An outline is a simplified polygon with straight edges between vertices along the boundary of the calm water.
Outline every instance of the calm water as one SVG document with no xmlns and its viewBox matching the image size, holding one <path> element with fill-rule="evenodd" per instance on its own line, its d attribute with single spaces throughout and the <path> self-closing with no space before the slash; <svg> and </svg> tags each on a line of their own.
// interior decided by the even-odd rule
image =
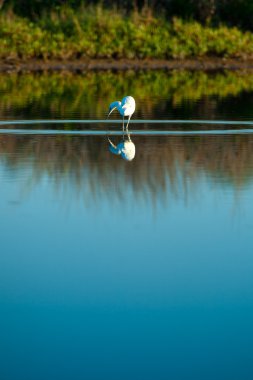
<svg viewBox="0 0 253 380">
<path fill-rule="evenodd" d="M 253 73 L 206 73 L 167 72 L 138 73 L 90 73 L 79 77 L 70 74 L 8 75 L 0 77 L 0 120 L 76 119 L 103 120 L 109 103 L 130 93 L 137 101 L 135 120 L 175 120 L 239 121 L 235 125 L 199 123 L 187 124 L 132 123 L 130 139 L 137 150 L 131 163 L 109 152 L 108 131 L 112 132 L 110 139 L 115 146 L 122 142 L 119 124 L 87 123 L 10 124 L 1 126 L 10 132 L 0 133 L 0 211 L 2 219 L 0 234 L 0 380 L 92 379 L 181 380 L 190 379 L 251 380 L 253 376 L 252 352 L 253 340 L 253 240 L 253 133 L 201 134 L 188 135 L 181 132 L 253 128 L 243 122 L 253 120 Z M 180 131 L 180 135 L 159 135 L 159 131 Z M 71 134 L 71 130 L 90 132 L 86 135 Z M 24 129 L 40 133 L 21 133 Z"/>
</svg>

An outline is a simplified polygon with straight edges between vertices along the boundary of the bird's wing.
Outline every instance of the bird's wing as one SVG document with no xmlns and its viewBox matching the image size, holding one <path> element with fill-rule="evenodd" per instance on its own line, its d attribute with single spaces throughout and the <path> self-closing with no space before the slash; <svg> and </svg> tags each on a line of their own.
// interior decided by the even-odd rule
<svg viewBox="0 0 253 380">
<path fill-rule="evenodd" d="M 134 159 L 135 155 L 135 146 L 133 142 L 131 141 L 125 141 L 121 150 L 121 155 L 125 160 L 130 161 Z"/>
</svg>

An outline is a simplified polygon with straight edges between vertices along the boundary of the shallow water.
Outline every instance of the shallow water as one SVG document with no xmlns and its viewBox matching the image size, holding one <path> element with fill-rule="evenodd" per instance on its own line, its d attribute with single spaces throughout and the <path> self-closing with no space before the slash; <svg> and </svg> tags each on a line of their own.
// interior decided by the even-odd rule
<svg viewBox="0 0 253 380">
<path fill-rule="evenodd" d="M 0 234 L 1 247 L 0 262 L 0 378 L 5 380 L 34 379 L 204 379 L 252 379 L 253 255 L 252 229 L 253 225 L 253 136 L 250 116 L 253 90 L 250 86 L 251 76 L 245 82 L 245 73 L 203 75 L 195 78 L 192 73 L 180 75 L 188 79 L 188 99 L 185 89 L 183 102 L 173 103 L 179 80 L 175 74 L 153 74 L 152 81 L 142 73 L 134 76 L 139 87 L 133 84 L 142 105 L 135 117 L 140 122 L 130 124 L 130 137 L 136 148 L 135 158 L 130 163 L 109 151 L 108 133 L 115 146 L 122 141 L 121 126 L 114 121 L 106 125 L 103 121 L 110 94 L 99 96 L 101 83 L 108 84 L 108 78 L 121 85 L 113 95 L 130 93 L 133 73 L 128 73 L 128 80 L 111 73 L 97 73 L 86 78 L 60 75 L 5 77 L 2 82 L 1 120 L 28 120 L 32 123 L 2 125 L 0 136 L 0 208 L 2 219 Z M 147 122 L 161 120 L 205 120 L 198 123 Z M 65 119 L 63 124 L 34 122 L 34 119 Z M 213 95 L 216 85 L 228 95 Z M 200 81 L 202 90 L 196 100 L 197 85 Z M 81 105 L 84 98 L 89 100 L 89 107 Z M 69 119 L 89 121 L 73 123 Z M 90 95 L 84 92 L 91 84 Z M 148 103 L 154 94 L 156 101 Z M 102 122 L 90 123 L 97 118 Z M 30 91 L 25 89 L 29 83 Z"/>
</svg>

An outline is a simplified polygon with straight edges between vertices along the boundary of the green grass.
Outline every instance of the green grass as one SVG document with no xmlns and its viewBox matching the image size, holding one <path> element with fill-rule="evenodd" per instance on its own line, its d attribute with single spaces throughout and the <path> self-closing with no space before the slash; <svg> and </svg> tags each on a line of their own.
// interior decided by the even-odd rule
<svg viewBox="0 0 253 380">
<path fill-rule="evenodd" d="M 179 19 L 174 19 L 170 22 L 163 18 L 157 18 L 150 14 L 134 13 L 128 16 L 115 10 L 104 9 L 100 6 L 92 7 L 82 7 L 78 11 L 65 7 L 44 15 L 36 22 L 21 18 L 10 12 L 0 14 L 0 58 L 29 59 L 60 59 L 60 60 L 85 58 L 116 59 L 180 59 L 208 57 L 245 58 L 253 57 L 253 33 L 240 31 L 236 28 L 229 28 L 222 25 L 216 28 L 205 27 L 195 21 L 185 22 Z"/>
</svg>

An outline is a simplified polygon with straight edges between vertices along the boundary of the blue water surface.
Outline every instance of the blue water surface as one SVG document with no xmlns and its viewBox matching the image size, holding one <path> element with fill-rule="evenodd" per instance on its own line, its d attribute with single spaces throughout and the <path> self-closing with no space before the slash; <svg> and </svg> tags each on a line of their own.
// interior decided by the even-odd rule
<svg viewBox="0 0 253 380">
<path fill-rule="evenodd" d="M 136 139 L 136 160 L 126 162 L 110 153 L 104 135 L 93 139 L 89 136 L 77 137 L 70 143 L 78 157 L 66 153 L 55 157 L 50 150 L 51 144 L 61 149 L 69 137 L 50 137 L 45 155 L 40 156 L 45 140 L 43 136 L 33 137 L 29 146 L 25 146 L 27 137 L 10 136 L 4 142 L 0 159 L 0 180 L 1 186 L 0 209 L 1 214 L 0 247 L 0 378 L 4 380 L 85 379 L 230 379 L 253 379 L 252 355 L 253 333 L 253 243 L 252 239 L 253 219 L 253 188 L 251 160 L 242 158 L 250 153 L 251 137 L 243 137 L 235 163 L 240 160 L 243 171 L 224 169 L 227 161 L 208 154 L 211 143 L 217 148 L 217 156 L 225 143 L 218 137 L 205 139 L 203 144 L 207 154 L 197 157 L 189 137 L 176 137 L 157 140 L 152 135 L 144 141 Z M 77 171 L 77 163 L 80 155 L 76 143 L 85 141 L 86 160 Z M 227 137 L 227 149 L 238 141 L 238 137 Z M 174 145 L 176 157 L 164 159 Z"/>
</svg>

